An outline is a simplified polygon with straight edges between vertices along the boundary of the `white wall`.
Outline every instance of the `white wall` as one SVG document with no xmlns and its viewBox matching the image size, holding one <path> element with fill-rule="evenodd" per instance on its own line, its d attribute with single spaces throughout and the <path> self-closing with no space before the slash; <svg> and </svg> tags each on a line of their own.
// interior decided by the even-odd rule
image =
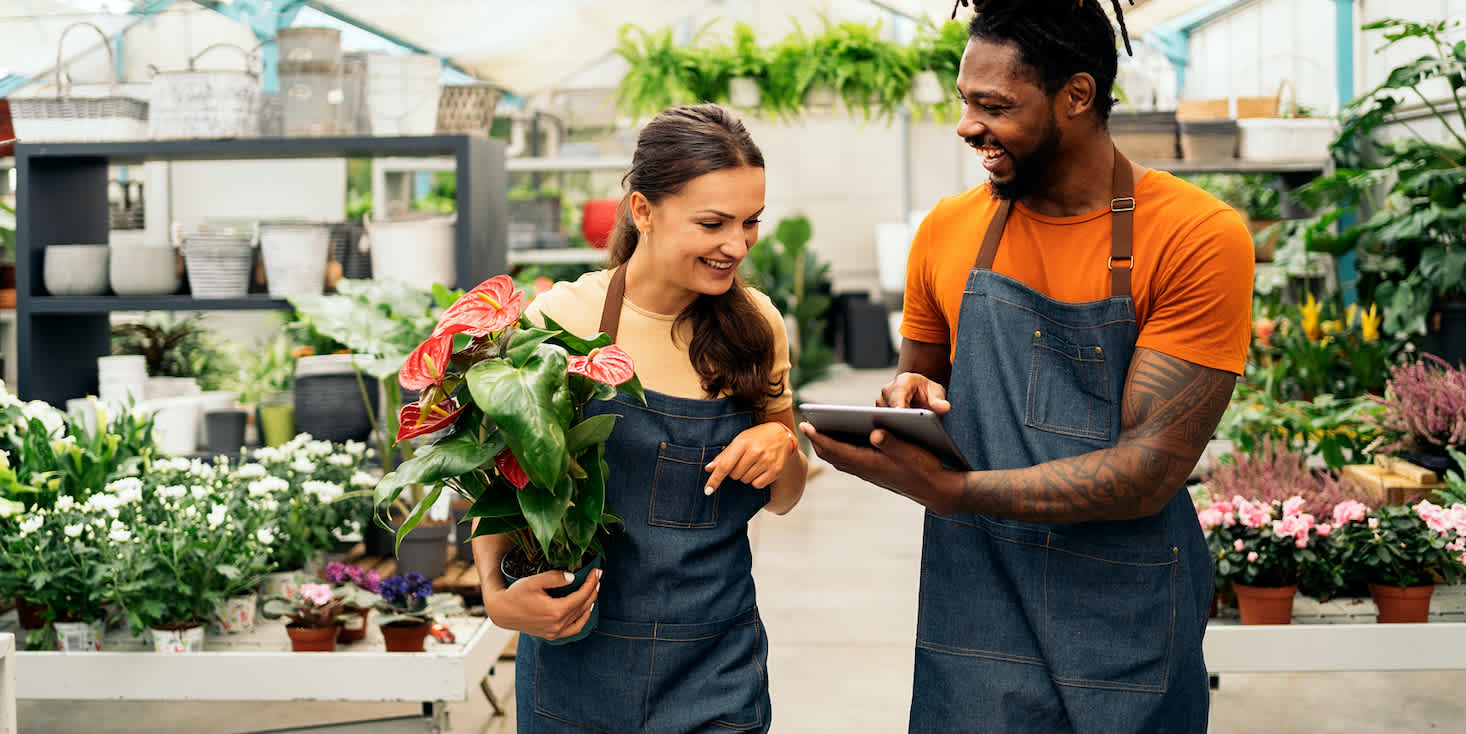
<svg viewBox="0 0 1466 734">
<path fill-rule="evenodd" d="M 1335 0 L 1262 0 L 1243 7 L 1219 20 L 1195 30 L 1190 37 L 1189 56 L 1183 98 L 1220 98 L 1236 96 L 1270 96 L 1276 94 L 1286 79 L 1296 88 L 1298 102 L 1325 111 L 1336 110 L 1338 105 L 1335 76 Z"/>
</svg>

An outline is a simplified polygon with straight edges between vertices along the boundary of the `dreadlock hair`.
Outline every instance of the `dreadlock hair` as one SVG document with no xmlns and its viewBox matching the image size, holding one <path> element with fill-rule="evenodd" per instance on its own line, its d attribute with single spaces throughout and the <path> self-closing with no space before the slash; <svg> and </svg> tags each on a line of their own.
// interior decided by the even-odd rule
<svg viewBox="0 0 1466 734">
<path fill-rule="evenodd" d="M 713 103 L 668 108 L 649 121 L 640 132 L 630 168 L 622 179 L 626 193 L 619 205 L 615 224 L 608 240 L 611 267 L 618 267 L 628 261 L 642 240 L 630 208 L 631 193 L 640 192 L 653 205 L 683 190 L 694 178 L 720 170 L 749 166 L 764 168 L 764 157 L 741 121 L 729 111 Z M 772 380 L 774 334 L 740 278 L 735 274 L 732 288 L 720 295 L 701 295 L 677 317 L 675 328 L 690 321 L 693 331 L 688 346 L 689 356 L 706 392 L 715 396 L 725 393 L 760 414 L 768 400 L 783 394 L 783 382 Z"/>
<path fill-rule="evenodd" d="M 1099 0 L 956 0 L 953 9 L 954 19 L 959 6 L 971 6 L 976 13 L 968 25 L 969 37 L 1011 42 L 1017 45 L 1024 63 L 1037 71 L 1046 94 L 1053 95 L 1075 74 L 1088 73 L 1095 78 L 1097 93 L 1095 107 L 1101 121 L 1107 121 L 1115 100 L 1110 93 L 1117 75 L 1118 55 L 1115 46 L 1115 31 Z M 1123 36 L 1127 54 L 1133 55 L 1119 0 L 1111 0 Z"/>
</svg>

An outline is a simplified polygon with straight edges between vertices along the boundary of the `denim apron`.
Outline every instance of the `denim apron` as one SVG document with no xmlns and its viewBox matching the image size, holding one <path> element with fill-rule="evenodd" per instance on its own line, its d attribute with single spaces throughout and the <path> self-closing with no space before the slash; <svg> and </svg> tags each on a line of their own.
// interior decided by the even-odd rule
<svg viewBox="0 0 1466 734">
<path fill-rule="evenodd" d="M 969 514 L 926 514 L 910 732 L 922 734 L 980 732 L 1115 734 L 1125 732 L 1204 733 L 1207 725 L 1208 681 L 1200 650 L 1212 588 L 1211 562 L 1189 493 L 1178 490 L 1160 513 L 1135 520 L 1047 525 Z M 1011 205 L 1003 201 L 989 227 L 961 303 L 946 425 L 976 471 L 1024 468 L 1114 446 L 1121 427 L 1121 397 L 1139 331 L 1130 292 L 1133 174 L 1129 163 L 1117 150 L 1112 215 L 1111 298 L 1083 303 L 1059 302 L 991 269 Z"/>
<path fill-rule="evenodd" d="M 767 732 L 771 719 L 766 667 L 767 641 L 755 601 L 747 523 L 769 500 L 768 492 L 728 478 L 711 497 L 703 494 L 709 475 L 703 467 L 740 433 L 754 424 L 755 416 L 727 399 L 705 400 L 678 398 L 647 390 L 646 405 L 620 394 L 613 400 L 593 402 L 586 414 L 612 413 L 620 416 L 607 445 L 607 508 L 625 523 L 605 539 L 604 583 L 599 591 L 600 625 L 586 639 L 561 646 L 547 645 L 521 634 L 516 657 L 518 732 L 525 734 L 598 731 L 612 733 Z M 600 329 L 615 339 L 624 294 L 625 266 L 612 276 Z"/>
</svg>

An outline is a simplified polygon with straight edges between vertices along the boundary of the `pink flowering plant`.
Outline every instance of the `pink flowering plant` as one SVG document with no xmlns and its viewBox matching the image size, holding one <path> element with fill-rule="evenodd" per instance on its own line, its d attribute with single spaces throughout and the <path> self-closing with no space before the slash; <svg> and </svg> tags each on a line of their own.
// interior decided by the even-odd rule
<svg viewBox="0 0 1466 734">
<path fill-rule="evenodd" d="M 290 626 L 315 629 L 336 625 L 341 618 L 342 604 L 335 596 L 331 587 L 325 584 L 308 583 L 301 585 L 291 597 L 269 597 L 262 606 L 262 613 L 265 617 L 273 619 L 283 616 L 290 620 Z M 276 611 L 280 603 L 291 605 L 284 611 Z"/>
<path fill-rule="evenodd" d="M 398 444 L 420 437 L 432 438 L 377 486 L 376 499 L 379 508 L 396 503 L 406 487 L 429 487 L 397 531 L 398 542 L 421 521 L 446 486 L 474 503 L 467 516 L 478 521 L 476 534 L 508 534 L 533 566 L 576 570 L 589 560 L 602 530 L 617 519 L 605 508 L 605 444 L 615 424 L 616 415 L 585 416 L 591 400 L 611 400 L 619 390 L 642 400 L 642 390 L 629 356 L 604 333 L 588 340 L 570 333 L 546 316 L 543 329 L 523 315 L 525 296 L 508 276 L 495 276 L 472 289 L 444 310 L 432 333 L 405 360 L 397 377 L 402 388 L 419 391 L 419 401 L 403 406 L 399 418 Z"/>
<path fill-rule="evenodd" d="M 1435 584 L 1438 577 L 1449 583 L 1456 583 L 1466 562 L 1466 505 L 1456 504 L 1448 508 L 1423 500 L 1414 506 L 1392 505 L 1369 511 L 1361 503 L 1343 504 L 1336 507 L 1334 520 L 1339 523 L 1330 543 L 1346 572 L 1370 583 L 1400 587 Z"/>
<path fill-rule="evenodd" d="M 1466 368 L 1451 365 L 1435 356 L 1427 353 L 1422 360 L 1393 368 L 1382 398 L 1376 398 L 1385 408 L 1377 422 L 1391 442 L 1383 450 L 1411 449 L 1440 454 L 1450 449 L 1466 449 Z"/>
<path fill-rule="evenodd" d="M 369 609 L 376 605 L 380 597 L 382 580 L 380 575 L 375 569 L 363 569 L 358 566 L 337 561 L 330 561 L 321 572 L 322 578 L 333 585 L 333 594 L 342 604 L 345 609 Z"/>
<path fill-rule="evenodd" d="M 1313 515 L 1304 511 L 1304 498 L 1296 496 L 1280 502 L 1255 501 L 1236 495 L 1232 499 L 1214 502 L 1197 513 L 1214 559 L 1218 587 L 1227 580 L 1250 586 L 1271 587 L 1291 586 L 1298 583 L 1305 568 L 1320 562 L 1316 549 L 1319 539 L 1330 534 L 1332 527 L 1329 523 L 1317 523 Z"/>
</svg>

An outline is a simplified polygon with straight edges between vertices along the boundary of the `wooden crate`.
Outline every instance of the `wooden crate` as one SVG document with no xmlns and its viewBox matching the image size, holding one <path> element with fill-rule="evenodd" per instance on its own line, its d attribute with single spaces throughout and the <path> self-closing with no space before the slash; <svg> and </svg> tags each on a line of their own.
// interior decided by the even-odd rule
<svg viewBox="0 0 1466 734">
<path fill-rule="evenodd" d="M 1341 480 L 1361 493 L 1366 504 L 1376 507 L 1387 505 L 1413 504 L 1423 499 L 1430 499 L 1437 488 L 1443 486 L 1434 473 L 1411 463 L 1389 457 L 1381 457 L 1373 464 L 1344 466 L 1340 474 Z"/>
</svg>

